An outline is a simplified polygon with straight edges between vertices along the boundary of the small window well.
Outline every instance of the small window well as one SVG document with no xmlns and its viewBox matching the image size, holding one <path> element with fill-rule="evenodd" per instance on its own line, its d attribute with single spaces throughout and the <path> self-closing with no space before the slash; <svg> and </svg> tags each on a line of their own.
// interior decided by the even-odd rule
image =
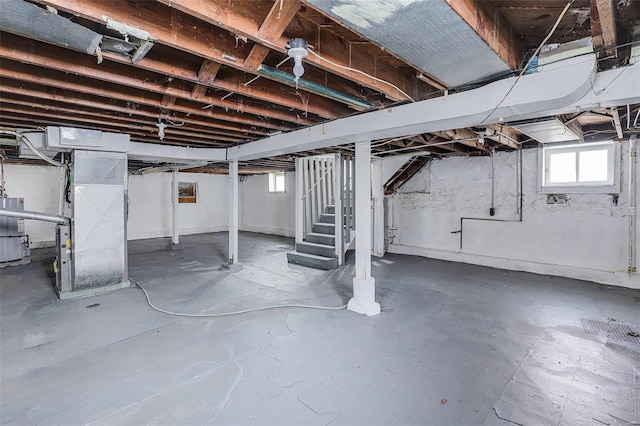
<svg viewBox="0 0 640 426">
<path fill-rule="evenodd" d="M 273 173 L 269 173 L 269 193 L 285 193 L 285 172 L 275 172 Z"/>
<path fill-rule="evenodd" d="M 541 163 L 540 184 L 540 190 L 544 193 L 618 193 L 620 185 L 619 176 L 619 157 L 618 144 L 614 142 L 598 142 L 567 145 L 543 145 L 539 159 Z"/>
</svg>

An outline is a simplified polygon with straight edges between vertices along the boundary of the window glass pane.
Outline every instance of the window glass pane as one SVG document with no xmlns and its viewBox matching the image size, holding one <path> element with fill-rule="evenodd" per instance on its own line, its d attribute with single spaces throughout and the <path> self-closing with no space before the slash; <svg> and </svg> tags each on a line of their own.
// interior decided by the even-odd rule
<svg viewBox="0 0 640 426">
<path fill-rule="evenodd" d="M 587 151 L 579 153 L 579 182 L 603 182 L 608 180 L 608 150 L 597 150 L 595 151 Z"/>
<path fill-rule="evenodd" d="M 285 178 L 284 174 L 276 174 L 275 177 L 275 190 L 278 192 L 284 192 L 285 190 Z"/>
<path fill-rule="evenodd" d="M 553 184 L 564 183 L 576 183 L 576 152 L 570 152 L 568 153 L 564 153 L 550 154 L 548 167 L 549 169 L 549 183 Z"/>
<path fill-rule="evenodd" d="M 269 192 L 285 192 L 285 174 L 281 172 L 277 173 L 269 173 Z"/>
</svg>

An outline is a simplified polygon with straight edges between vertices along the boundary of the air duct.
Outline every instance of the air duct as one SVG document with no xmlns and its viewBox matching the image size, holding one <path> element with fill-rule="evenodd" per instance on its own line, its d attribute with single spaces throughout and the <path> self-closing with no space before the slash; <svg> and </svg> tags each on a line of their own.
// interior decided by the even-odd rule
<svg viewBox="0 0 640 426">
<path fill-rule="evenodd" d="M 17 0 L 0 0 L 0 29 L 5 31 L 61 46 L 85 52 L 94 55 L 102 39 L 101 35 L 54 13 L 25 1 Z"/>
</svg>

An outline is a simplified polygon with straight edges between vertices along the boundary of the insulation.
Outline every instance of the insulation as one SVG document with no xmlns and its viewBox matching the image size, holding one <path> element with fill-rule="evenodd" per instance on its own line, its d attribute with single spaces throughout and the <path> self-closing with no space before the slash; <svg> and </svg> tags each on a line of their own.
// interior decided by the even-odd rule
<svg viewBox="0 0 640 426">
<path fill-rule="evenodd" d="M 349 27 L 394 53 L 425 72 L 450 86 L 458 86 L 484 79 L 510 71 L 508 66 L 444 0 L 310 0 L 309 2 L 343 22 Z M 318 49 L 322 54 L 322 43 Z"/>
</svg>

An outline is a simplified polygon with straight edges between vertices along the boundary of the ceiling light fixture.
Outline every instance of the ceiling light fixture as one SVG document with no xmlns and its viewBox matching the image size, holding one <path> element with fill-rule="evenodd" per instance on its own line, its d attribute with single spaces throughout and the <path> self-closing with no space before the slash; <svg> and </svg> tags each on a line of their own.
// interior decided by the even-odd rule
<svg viewBox="0 0 640 426">
<path fill-rule="evenodd" d="M 307 43 L 304 39 L 300 38 L 293 38 L 287 46 L 288 50 L 287 54 L 294 59 L 295 64 L 293 68 L 293 72 L 296 77 L 296 80 L 300 78 L 304 73 L 304 68 L 302 64 L 302 59 L 308 56 L 308 50 Z"/>
<path fill-rule="evenodd" d="M 158 127 L 158 136 L 161 141 L 163 141 L 165 134 L 164 130 L 167 126 L 167 124 L 163 122 L 162 122 L 159 118 L 158 123 L 154 124 Z"/>
</svg>

